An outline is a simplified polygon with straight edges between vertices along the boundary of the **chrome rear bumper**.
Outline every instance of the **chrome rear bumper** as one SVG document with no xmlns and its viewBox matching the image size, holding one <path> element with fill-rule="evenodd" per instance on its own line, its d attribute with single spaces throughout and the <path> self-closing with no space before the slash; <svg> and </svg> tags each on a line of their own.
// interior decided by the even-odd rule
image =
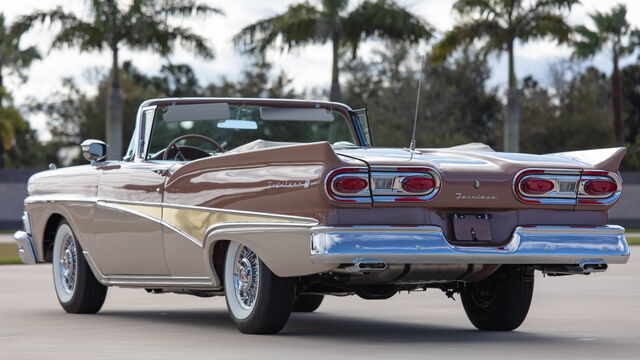
<svg viewBox="0 0 640 360">
<path fill-rule="evenodd" d="M 37 262 L 37 258 L 34 245 L 31 236 L 24 231 L 16 231 L 13 236 L 17 243 L 18 249 L 18 253 L 20 257 L 24 264 L 34 264 Z"/>
<path fill-rule="evenodd" d="M 608 225 L 595 227 L 551 226 L 529 226 L 517 227 L 509 243 L 499 247 L 452 246 L 445 238 L 440 227 L 434 226 L 401 227 L 381 226 L 325 227 L 315 227 L 311 229 L 311 262 L 316 263 L 342 264 L 349 263 L 360 263 L 364 261 L 379 261 L 387 264 L 406 263 L 453 264 L 457 263 L 478 264 L 577 264 L 586 260 L 600 260 L 610 264 L 625 264 L 629 256 L 629 249 L 624 234 L 624 227 Z"/>
</svg>

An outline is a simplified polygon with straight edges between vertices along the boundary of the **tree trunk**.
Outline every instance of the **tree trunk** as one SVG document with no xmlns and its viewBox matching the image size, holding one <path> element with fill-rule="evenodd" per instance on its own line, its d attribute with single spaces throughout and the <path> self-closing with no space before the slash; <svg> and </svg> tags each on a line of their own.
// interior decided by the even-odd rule
<svg viewBox="0 0 640 360">
<path fill-rule="evenodd" d="M 0 136 L 0 169 L 3 169 L 5 166 L 5 160 L 4 158 L 5 156 L 4 141 L 1 135 Z"/>
<path fill-rule="evenodd" d="M 4 141 L 2 137 L 2 134 L 0 134 L 0 169 L 3 169 L 5 166 L 4 156 L 5 154 L 4 145 Z M 3 84 L 3 79 L 1 71 L 1 66 L 0 69 L 0 108 L 2 108 L 3 95 L 4 91 Z"/>
<path fill-rule="evenodd" d="M 118 49 L 116 45 L 112 49 L 112 60 L 111 83 L 107 97 L 105 131 L 107 144 L 109 145 L 107 158 L 111 160 L 120 160 L 122 156 L 123 130 L 123 105 L 122 92 L 120 82 L 120 75 L 118 59 Z"/>
<path fill-rule="evenodd" d="M 614 59 L 612 79 L 612 96 L 613 118 L 613 123 L 615 146 L 623 146 L 623 127 L 621 113 L 621 97 L 620 74 L 618 60 L 618 56 L 614 54 Z"/>
<path fill-rule="evenodd" d="M 6 91 L 4 88 L 2 70 L 2 65 L 0 65 L 0 109 L 3 105 L 3 102 L 5 93 Z"/>
<path fill-rule="evenodd" d="M 340 39 L 334 36 L 332 43 L 333 48 L 332 51 L 332 77 L 330 95 L 330 101 L 334 101 L 339 102 L 342 100 L 341 92 L 339 80 L 339 47 Z"/>
<path fill-rule="evenodd" d="M 504 129 L 503 150 L 507 152 L 519 152 L 519 110 L 518 99 L 519 95 L 517 85 L 517 80 L 515 75 L 513 42 L 512 41 L 508 48 L 509 72 L 509 85 L 507 95 L 507 109 Z"/>
</svg>

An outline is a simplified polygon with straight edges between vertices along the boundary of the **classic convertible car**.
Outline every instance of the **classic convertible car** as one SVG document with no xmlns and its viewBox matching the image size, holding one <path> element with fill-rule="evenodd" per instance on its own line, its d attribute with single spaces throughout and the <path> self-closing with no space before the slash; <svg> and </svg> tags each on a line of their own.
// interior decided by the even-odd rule
<svg viewBox="0 0 640 360">
<path fill-rule="evenodd" d="M 609 264 L 625 264 L 630 254 L 622 227 L 607 224 L 607 213 L 621 195 L 622 182 L 617 170 L 626 149 L 618 148 L 539 155 L 494 152 L 491 148 L 477 143 L 442 149 L 374 148 L 365 110 L 355 111 L 340 103 L 265 99 L 180 98 L 148 100 L 140 106 L 130 146 L 123 160 L 105 160 L 107 145 L 99 140 L 85 140 L 80 147 L 91 164 L 42 172 L 29 179 L 23 230 L 14 234 L 24 263 L 53 262 L 54 289 L 64 310 L 71 313 L 94 313 L 100 310 L 109 286 L 142 288 L 151 293 L 171 292 L 201 296 L 224 295 L 233 322 L 244 333 L 275 333 L 283 328 L 292 311 L 311 312 L 319 307 L 325 295 L 357 295 L 365 299 L 387 299 L 402 290 L 441 289 L 449 298 L 458 293 L 472 325 L 484 330 L 514 330 L 524 321 L 531 303 L 535 269 L 549 275 L 589 274 L 606 270 Z"/>
</svg>

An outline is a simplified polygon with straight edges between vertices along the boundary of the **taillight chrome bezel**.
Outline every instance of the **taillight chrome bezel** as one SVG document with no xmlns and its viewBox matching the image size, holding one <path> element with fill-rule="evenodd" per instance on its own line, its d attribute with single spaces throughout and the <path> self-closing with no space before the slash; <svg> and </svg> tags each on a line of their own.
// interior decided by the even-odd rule
<svg viewBox="0 0 640 360">
<path fill-rule="evenodd" d="M 432 200 L 439 194 L 441 187 L 441 179 L 439 174 L 435 169 L 428 167 L 401 167 L 377 166 L 371 168 L 371 179 L 370 186 L 374 203 L 405 202 L 427 202 Z M 428 191 L 422 192 L 408 192 L 403 188 L 402 183 L 405 179 L 414 176 L 425 176 L 431 178 L 434 182 L 434 187 Z M 382 187 L 378 186 L 384 182 L 391 182 L 388 186 Z"/>
<path fill-rule="evenodd" d="M 513 184 L 514 194 L 521 202 L 529 204 L 544 204 L 567 205 L 574 205 L 576 202 L 576 187 L 580 179 L 581 170 L 565 169 L 526 169 L 521 171 L 515 176 Z M 523 183 L 530 179 L 543 179 L 551 182 L 555 185 L 551 190 L 545 193 L 529 193 L 523 189 Z"/>
<path fill-rule="evenodd" d="M 529 169 L 525 169 L 517 173 L 513 181 L 513 190 L 514 194 L 521 202 L 529 204 L 564 205 L 607 205 L 613 203 L 619 198 L 622 188 L 622 183 L 618 174 L 614 172 L 604 171 L 596 171 L 576 169 L 552 169 L 533 168 Z M 616 183 L 617 187 L 616 191 L 609 194 L 596 196 L 587 194 L 584 186 L 591 180 L 610 180 Z M 527 193 L 523 187 L 524 182 L 530 179 L 542 179 L 550 181 L 554 184 L 553 188 L 549 191 L 544 193 Z"/>
<path fill-rule="evenodd" d="M 621 195 L 622 189 L 622 178 L 615 172 L 603 171 L 585 170 L 583 173 L 578 186 L 578 197 L 577 201 L 578 205 L 608 205 L 613 203 L 618 200 Z M 617 187 L 616 191 L 603 195 L 592 195 L 587 193 L 585 189 L 586 184 L 593 180 L 606 180 L 613 181 Z"/>
<path fill-rule="evenodd" d="M 330 171 L 325 178 L 324 186 L 327 196 L 334 201 L 341 203 L 371 203 L 370 182 L 368 168 L 366 167 L 342 167 Z M 334 185 L 334 181 L 342 177 L 359 177 L 367 182 L 366 188 L 359 192 L 353 193 L 344 193 L 337 190 Z"/>
</svg>

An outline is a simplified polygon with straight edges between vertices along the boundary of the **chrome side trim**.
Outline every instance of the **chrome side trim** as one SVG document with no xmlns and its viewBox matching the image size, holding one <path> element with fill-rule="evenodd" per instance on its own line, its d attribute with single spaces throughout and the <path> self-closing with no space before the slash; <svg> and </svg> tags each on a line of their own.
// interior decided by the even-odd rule
<svg viewBox="0 0 640 360">
<path fill-rule="evenodd" d="M 24 231 L 16 231 L 13 236 L 17 243 L 19 256 L 24 264 L 35 264 L 37 261 L 37 254 L 33 242 L 32 237 Z"/>
<path fill-rule="evenodd" d="M 311 229 L 310 254 L 312 263 L 340 264 L 357 263 L 361 258 L 378 259 L 388 264 L 399 263 L 423 263 L 438 264 L 442 263 L 491 264 L 575 264 L 584 259 L 600 260 L 609 263 L 626 263 L 629 256 L 629 250 L 624 234 L 624 229 L 618 226 L 609 225 L 594 227 L 549 226 L 537 226 L 517 227 L 509 243 L 503 246 L 493 247 L 454 246 L 449 243 L 438 226 L 402 227 L 353 226 L 349 228 L 335 227 L 315 227 Z"/>
<path fill-rule="evenodd" d="M 201 288 L 214 290 L 219 288 L 214 285 L 210 278 L 204 277 L 185 277 L 163 276 L 141 275 L 105 275 L 100 272 L 91 256 L 89 252 L 83 251 L 84 256 L 98 281 L 102 284 L 106 286 L 135 287 L 144 288 Z"/>
<path fill-rule="evenodd" d="M 306 227 L 317 225 L 318 221 L 314 219 L 296 216 L 234 210 L 202 207 L 196 206 L 188 206 L 158 203 L 114 200 L 99 200 L 95 203 L 99 206 L 105 207 L 129 213 L 163 225 L 167 228 L 177 233 L 197 245 L 203 248 L 203 242 L 211 228 L 215 228 L 218 226 L 251 225 L 252 226 L 256 224 L 264 226 L 269 226 L 281 224 L 285 226 L 291 226 L 291 224 L 295 224 Z M 179 228 L 162 219 L 152 216 L 118 204 L 125 205 L 135 205 L 159 208 L 166 208 L 190 210 L 201 211 L 209 213 L 218 213 L 245 216 L 253 216 L 276 220 L 279 222 L 259 221 L 249 221 L 223 222 L 211 225 L 203 234 L 203 239 L 198 239 Z"/>
<path fill-rule="evenodd" d="M 317 220 L 311 218 L 289 215 L 285 215 L 269 213 L 249 211 L 218 208 L 212 208 L 199 206 L 181 205 L 164 203 L 160 203 L 136 201 L 132 201 L 109 199 L 99 200 L 108 203 L 118 203 L 135 205 L 154 206 L 159 206 L 171 208 L 212 212 L 216 212 L 239 215 L 244 215 L 261 216 L 282 219 L 297 220 L 307 222 L 317 223 Z"/>
<path fill-rule="evenodd" d="M 89 203 L 94 203 L 98 200 L 92 197 L 88 199 L 86 196 L 74 195 L 70 195 L 50 194 L 48 195 L 31 195 L 26 198 L 24 202 L 25 204 L 40 203 L 68 202 Z"/>
<path fill-rule="evenodd" d="M 177 233 L 199 246 L 202 246 L 202 243 L 188 234 L 182 231 L 178 228 L 174 226 L 163 221 L 163 220 L 123 206 L 118 206 L 119 202 L 123 204 L 129 203 L 133 205 L 141 205 L 141 203 L 132 202 L 108 201 L 104 201 L 100 200 L 96 202 L 98 206 L 106 207 L 128 213 L 138 216 L 165 226 L 169 229 Z M 162 204 L 156 204 L 150 203 L 144 206 L 153 206 L 162 207 Z"/>
</svg>

